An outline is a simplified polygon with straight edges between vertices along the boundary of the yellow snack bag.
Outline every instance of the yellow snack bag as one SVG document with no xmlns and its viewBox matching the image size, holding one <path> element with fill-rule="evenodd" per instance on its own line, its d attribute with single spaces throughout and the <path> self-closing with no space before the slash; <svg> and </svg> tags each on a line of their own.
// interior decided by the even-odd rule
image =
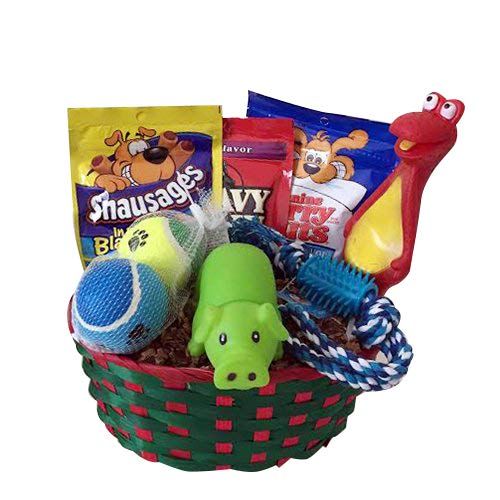
<svg viewBox="0 0 500 500">
<path fill-rule="evenodd" d="M 197 202 L 201 193 L 211 192 L 216 203 L 221 203 L 222 191 L 222 118 L 220 106 L 181 106 L 173 107 L 111 108 L 81 108 L 68 110 L 72 183 L 75 229 L 78 247 L 84 267 L 94 258 L 115 250 L 126 229 L 137 217 L 165 209 L 187 210 L 192 200 Z"/>
</svg>

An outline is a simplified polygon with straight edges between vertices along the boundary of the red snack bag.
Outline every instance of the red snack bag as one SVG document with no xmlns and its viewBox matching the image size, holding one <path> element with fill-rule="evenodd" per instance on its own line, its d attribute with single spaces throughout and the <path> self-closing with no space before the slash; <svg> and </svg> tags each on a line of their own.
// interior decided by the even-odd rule
<svg viewBox="0 0 500 500">
<path fill-rule="evenodd" d="M 223 166 L 224 206 L 228 212 L 230 220 L 242 217 L 252 218 L 257 216 L 262 223 L 284 234 L 287 224 L 293 164 L 293 148 L 294 144 L 293 121 L 289 119 L 253 118 L 230 118 L 223 120 Z"/>
</svg>

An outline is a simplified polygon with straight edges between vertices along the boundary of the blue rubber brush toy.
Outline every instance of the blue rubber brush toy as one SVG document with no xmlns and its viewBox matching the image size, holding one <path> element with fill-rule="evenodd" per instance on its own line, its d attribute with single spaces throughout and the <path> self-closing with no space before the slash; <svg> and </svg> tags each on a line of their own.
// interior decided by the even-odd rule
<svg viewBox="0 0 500 500">
<path fill-rule="evenodd" d="M 358 314 L 364 300 L 369 296 L 377 296 L 378 290 L 373 278 L 341 260 L 321 255 L 311 255 L 311 251 L 299 242 L 290 243 L 283 235 L 255 221 L 241 218 L 233 222 L 230 232 L 232 241 L 249 241 L 269 254 L 271 249 L 279 248 L 279 260 L 276 255 L 268 255 L 281 263 L 279 267 L 286 278 L 295 278 L 302 297 L 308 300 L 313 304 L 335 315 L 350 317 Z"/>
</svg>

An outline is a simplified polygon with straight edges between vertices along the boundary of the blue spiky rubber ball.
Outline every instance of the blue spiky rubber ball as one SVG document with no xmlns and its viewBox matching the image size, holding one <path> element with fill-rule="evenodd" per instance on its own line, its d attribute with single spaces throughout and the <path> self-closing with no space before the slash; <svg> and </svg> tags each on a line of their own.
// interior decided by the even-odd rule
<svg viewBox="0 0 500 500">
<path fill-rule="evenodd" d="M 150 266 L 122 258 L 112 258 L 93 262 L 83 275 L 75 293 L 72 304 L 72 319 L 76 340 L 97 351 L 124 354 L 128 354 L 141 350 L 160 334 L 168 315 L 169 298 L 167 289 L 158 275 Z"/>
</svg>

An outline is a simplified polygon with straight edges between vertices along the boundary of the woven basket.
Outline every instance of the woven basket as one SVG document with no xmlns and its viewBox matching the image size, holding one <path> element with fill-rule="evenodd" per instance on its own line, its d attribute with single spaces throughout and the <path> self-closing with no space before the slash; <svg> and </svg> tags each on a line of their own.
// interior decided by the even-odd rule
<svg viewBox="0 0 500 500">
<path fill-rule="evenodd" d="M 77 349 L 83 357 L 83 368 L 90 380 L 90 393 L 97 402 L 99 417 L 121 445 L 150 461 L 161 462 L 179 469 L 190 471 L 229 469 L 256 471 L 283 464 L 290 458 L 304 459 L 310 457 L 345 428 L 347 416 L 354 410 L 356 396 L 361 392 L 346 385 L 334 382 L 308 367 L 283 369 L 271 372 L 271 382 L 261 389 L 242 391 L 219 391 L 213 384 L 213 372 L 205 369 L 162 367 L 133 361 L 129 357 L 92 352 L 77 344 Z"/>
</svg>

